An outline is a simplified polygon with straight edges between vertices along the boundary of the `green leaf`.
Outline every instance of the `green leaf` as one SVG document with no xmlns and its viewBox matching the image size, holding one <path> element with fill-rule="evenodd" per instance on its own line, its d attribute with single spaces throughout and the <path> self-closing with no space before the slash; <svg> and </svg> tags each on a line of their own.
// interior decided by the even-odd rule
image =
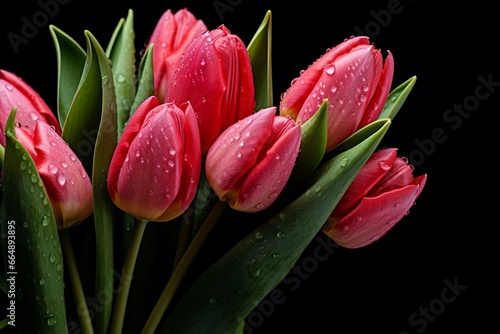
<svg viewBox="0 0 500 334">
<path fill-rule="evenodd" d="M 254 230 L 241 240 L 201 275 L 186 291 L 180 298 L 158 333 L 181 333 L 185 334 L 218 333 L 235 333 L 246 317 L 258 304 L 286 275 L 311 241 L 315 237 L 351 182 L 381 141 L 390 124 L 390 119 L 373 122 L 363 132 L 367 137 L 357 145 L 343 152 L 320 166 L 312 176 L 310 186 L 306 191 L 283 210 Z"/>
<path fill-rule="evenodd" d="M 63 129 L 72 101 L 80 81 L 86 58 L 85 52 L 81 46 L 72 38 L 55 26 L 50 25 L 49 29 L 55 44 L 57 59 L 58 78 L 57 91 L 57 112 L 60 125 Z"/>
<path fill-rule="evenodd" d="M 413 76 L 393 90 L 389 95 L 383 109 L 379 115 L 379 119 L 386 118 L 390 118 L 392 121 L 402 106 L 416 82 L 416 76 Z"/>
<path fill-rule="evenodd" d="M 0 220 L 2 227 L 2 234 L 7 236 L 3 243 L 6 268 L 6 276 L 9 289 L 12 288 L 13 295 L 9 297 L 10 301 L 14 302 L 16 330 L 20 333 L 67 333 L 67 322 L 64 295 L 64 269 L 63 256 L 56 222 L 48 196 L 34 162 L 27 151 L 18 140 L 15 134 L 14 123 L 16 108 L 11 113 L 5 127 L 6 133 L 5 160 L 2 169 L 2 178 L 4 195 Z"/>
<path fill-rule="evenodd" d="M 273 105 L 273 93 L 272 70 L 272 20 L 271 11 L 268 10 L 262 22 L 247 48 L 250 56 L 255 86 L 255 95 L 256 103 L 255 110 L 258 110 L 269 107 Z"/>
<path fill-rule="evenodd" d="M 135 43 L 134 45 L 135 35 L 133 21 L 134 17 L 133 12 L 130 8 L 126 19 L 121 19 L 116 27 L 106 51 L 106 55 L 111 59 L 113 76 L 115 86 L 117 105 L 117 116 L 118 136 L 120 136 L 126 123 L 129 119 L 130 111 L 136 92 Z"/>
<path fill-rule="evenodd" d="M 153 54 L 153 45 L 151 44 L 146 50 L 140 63 L 139 70 L 139 79 L 137 91 L 134 102 L 130 110 L 130 117 L 131 117 L 140 104 L 146 99 L 154 94 L 154 77 L 152 56 Z"/>
<path fill-rule="evenodd" d="M 311 175 L 313 171 L 317 168 L 321 161 L 325 152 L 327 140 L 327 127 L 328 105 L 328 101 L 326 98 L 316 113 L 306 122 L 301 125 L 301 145 L 299 154 L 290 179 L 294 180 L 293 184 L 299 183 Z M 295 182 L 296 179 L 300 182 Z"/>
<path fill-rule="evenodd" d="M 106 86 L 107 82 L 113 78 L 109 76 L 102 77 L 99 65 L 89 40 L 87 38 L 87 50 L 85 63 L 78 87 L 77 88 L 70 106 L 62 133 L 62 137 L 69 145 L 82 162 L 89 176 L 92 176 L 92 171 L 94 148 L 99 127 L 102 101 L 102 92 L 101 81 Z"/>
<path fill-rule="evenodd" d="M 100 122 L 95 145 L 92 179 L 95 229 L 96 233 L 96 296 L 105 296 L 106 303 L 103 303 L 102 308 L 97 314 L 96 323 L 96 333 L 106 333 L 111 314 L 113 294 L 114 264 L 114 244 L 113 235 L 114 223 L 119 211 L 110 198 L 107 189 L 107 176 L 111 159 L 117 144 L 117 114 L 115 90 L 110 62 L 104 51 L 94 36 L 90 32 L 84 31 L 88 42 L 89 52 L 93 54 L 93 59 L 99 69 L 101 79 L 94 84 L 102 89 L 101 98 Z"/>
</svg>

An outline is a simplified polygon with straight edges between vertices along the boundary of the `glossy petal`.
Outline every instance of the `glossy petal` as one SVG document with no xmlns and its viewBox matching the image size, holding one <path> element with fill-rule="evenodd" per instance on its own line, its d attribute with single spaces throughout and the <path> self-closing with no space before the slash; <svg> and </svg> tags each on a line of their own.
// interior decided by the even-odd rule
<svg viewBox="0 0 500 334">
<path fill-rule="evenodd" d="M 340 245 L 349 248 L 356 248 L 368 245 L 382 236 L 404 216 L 415 202 L 425 185 L 427 176 L 423 175 L 413 178 L 413 168 L 406 159 L 398 157 L 396 148 L 386 148 L 372 154 L 355 178 L 323 227 L 322 230 Z"/>
<path fill-rule="evenodd" d="M 347 248 L 357 248 L 365 246 L 377 240 L 384 235 L 398 222 L 405 216 L 413 205 L 418 194 L 423 186 L 423 184 L 411 185 L 384 193 L 377 197 L 370 197 L 364 198 L 358 206 L 346 216 L 336 223 L 334 228 L 326 233 L 340 245 Z"/>
<path fill-rule="evenodd" d="M 280 115 L 293 117 L 299 124 L 303 124 L 316 113 L 324 101 L 328 99 L 328 137 L 325 151 L 331 150 L 363 126 L 377 119 L 387 98 L 392 82 L 394 67 L 394 61 L 390 52 L 384 65 L 382 53 L 371 44 L 366 36 L 349 38 L 330 50 L 314 63 L 297 78 L 283 95 L 280 104 Z"/>
<path fill-rule="evenodd" d="M 229 126 L 241 119 L 252 114 L 255 105 L 253 80 L 249 55 L 243 43 L 239 37 L 231 33 L 222 25 L 220 28 L 208 31 L 195 39 L 190 45 L 183 56 L 169 88 L 166 100 L 179 104 L 188 101 L 192 104 L 193 108 L 196 113 L 199 126 L 202 149 L 202 153 L 206 154 L 218 135 Z"/>
<path fill-rule="evenodd" d="M 198 184 L 201 165 L 201 156 L 199 136 L 195 114 L 188 102 L 180 107 L 172 103 L 158 104 L 158 99 L 153 96 L 144 101 L 135 112 L 125 128 L 112 158 L 108 178 L 108 191 L 115 204 L 120 208 L 138 218 L 153 221 L 165 221 L 173 219 L 182 213 L 192 201 Z"/>
<path fill-rule="evenodd" d="M 153 53 L 154 75 L 154 83 L 156 95 L 160 101 L 164 101 L 170 82 L 183 54 L 191 42 L 198 36 L 208 30 L 203 21 L 198 19 L 190 12 L 185 7 L 174 14 L 170 9 L 164 12 L 157 23 L 150 39 L 149 44 L 154 44 Z"/>
<path fill-rule="evenodd" d="M 36 122 L 34 131 L 21 127 L 16 129 L 16 134 L 23 145 L 28 150 L 34 161 L 50 200 L 59 229 L 60 228 L 66 228 L 71 226 L 80 222 L 91 214 L 93 209 L 92 200 L 92 189 L 90 180 L 81 162 L 72 151 L 68 145 L 52 127 L 43 122 Z"/>
<path fill-rule="evenodd" d="M 22 79 L 13 73 L 5 70 L 0 70 L 0 129 L 2 129 L 0 136 L 0 144 L 5 147 L 5 137 L 3 133 L 8 116 L 14 107 L 18 108 L 16 116 L 16 121 L 20 123 L 23 127 L 28 127 L 33 130 L 37 121 L 42 121 L 54 127 L 55 131 L 61 135 L 61 129 L 56 117 L 44 100 L 40 96 L 37 92 Z"/>
<path fill-rule="evenodd" d="M 363 198 L 373 191 L 373 188 L 377 186 L 381 180 L 385 177 L 392 167 L 397 156 L 397 149 L 393 148 L 381 150 L 373 154 L 360 171 L 349 187 L 349 191 L 345 193 L 341 200 L 337 205 L 331 215 L 333 217 L 343 217 L 357 205 Z"/>
<path fill-rule="evenodd" d="M 289 118 L 276 115 L 276 107 L 270 107 L 259 111 L 234 124 L 228 128 L 219 136 L 210 149 L 206 158 L 205 168 L 208 181 L 215 193 L 219 196 L 220 200 L 227 201 L 233 209 L 246 212 L 255 212 L 263 210 L 272 204 L 281 192 L 289 177 L 299 151 L 301 131 L 299 125 Z"/>
<path fill-rule="evenodd" d="M 230 189 L 239 188 L 240 176 L 245 174 L 256 165 L 260 153 L 271 135 L 271 130 L 276 109 L 274 107 L 262 110 L 236 123 L 235 125 L 228 128 L 219 136 L 210 149 L 206 159 L 205 166 L 209 183 L 211 184 L 221 200 L 227 200 L 226 194 Z M 221 163 L 221 161 L 231 161 L 231 163 Z M 235 197 L 234 194 L 229 197 Z"/>
<path fill-rule="evenodd" d="M 266 150 L 266 155 L 250 171 L 241 187 L 237 201 L 233 206 L 236 210 L 248 212 L 257 212 L 267 208 L 272 204 L 281 193 L 290 176 L 296 160 L 299 151 L 301 130 L 299 126 L 292 119 L 281 116 L 275 116 L 273 126 L 273 140 L 267 144 L 271 146 Z"/>
<path fill-rule="evenodd" d="M 360 45 L 370 46 L 369 38 L 365 36 L 360 36 L 348 39 L 331 49 L 312 64 L 300 75 L 300 77 L 293 80 L 291 85 L 285 93 L 284 93 L 280 102 L 280 114 L 284 116 L 289 116 L 296 119 L 301 108 L 311 92 L 313 91 L 323 73 L 325 66 L 332 63 L 341 55 L 348 53 L 354 48 Z"/>
</svg>

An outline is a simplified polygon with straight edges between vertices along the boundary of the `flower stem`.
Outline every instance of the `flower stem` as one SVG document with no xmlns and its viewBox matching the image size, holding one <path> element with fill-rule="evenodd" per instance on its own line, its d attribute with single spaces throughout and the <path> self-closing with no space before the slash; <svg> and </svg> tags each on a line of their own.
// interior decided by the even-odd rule
<svg viewBox="0 0 500 334">
<path fill-rule="evenodd" d="M 181 224 L 176 252 L 173 265 L 173 270 L 176 270 L 175 269 L 183 255 L 189 243 L 191 229 L 192 223 L 184 220 L 179 223 Z"/>
<path fill-rule="evenodd" d="M 144 334 L 154 333 L 181 282 L 198 252 L 201 247 L 220 216 L 226 207 L 226 202 L 218 201 L 198 231 L 184 254 L 175 269 L 156 304 L 141 333 Z"/>
<path fill-rule="evenodd" d="M 127 301 L 130 289 L 131 282 L 133 277 L 133 273 L 142 238 L 148 221 L 146 220 L 138 219 L 134 225 L 123 267 L 113 314 L 111 321 L 110 334 L 118 334 L 122 333 L 123 324 L 124 320 Z"/>
<path fill-rule="evenodd" d="M 89 312 L 80 278 L 70 234 L 69 227 L 64 229 L 60 230 L 61 239 L 61 243 L 70 279 L 78 316 L 81 328 L 83 334 L 90 334 L 94 333 L 92 322 Z"/>
</svg>

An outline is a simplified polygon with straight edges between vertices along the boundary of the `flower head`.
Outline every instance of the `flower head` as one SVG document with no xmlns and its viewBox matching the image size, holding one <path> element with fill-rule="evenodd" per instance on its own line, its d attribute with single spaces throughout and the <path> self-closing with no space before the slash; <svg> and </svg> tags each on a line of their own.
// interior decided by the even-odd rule
<svg viewBox="0 0 500 334">
<path fill-rule="evenodd" d="M 195 37 L 205 32 L 207 28 L 203 21 L 198 19 L 189 11 L 185 7 L 174 13 L 169 9 L 163 13 L 157 23 L 148 44 L 154 44 L 153 52 L 154 80 L 155 94 L 162 103 L 165 98 L 170 82 L 184 52 Z"/>
<path fill-rule="evenodd" d="M 27 127 L 33 130 L 37 121 L 42 121 L 53 127 L 58 134 L 61 134 L 61 129 L 58 121 L 54 114 L 46 103 L 35 90 L 22 79 L 15 74 L 5 70 L 0 70 L 0 127 L 1 131 L 0 136 L 0 145 L 5 146 L 5 137 L 4 132 L 6 122 L 12 110 L 17 107 L 16 119 L 23 127 Z"/>
<path fill-rule="evenodd" d="M 34 130 L 24 126 L 16 127 L 16 136 L 29 153 L 36 166 L 50 200 L 56 221 L 59 229 L 66 228 L 79 223 L 91 214 L 93 210 L 91 182 L 81 162 L 68 145 L 51 126 L 41 121 L 35 122 Z"/>
<path fill-rule="evenodd" d="M 221 132 L 235 122 L 252 114 L 255 105 L 254 94 L 254 87 L 250 57 L 244 44 L 238 36 L 231 33 L 223 24 L 218 28 L 204 33 L 196 38 L 186 50 L 168 90 L 166 100 L 177 104 L 189 101 L 193 107 L 199 124 L 202 153 L 205 154 Z"/>
<path fill-rule="evenodd" d="M 233 209 L 246 212 L 255 212 L 263 210 L 271 205 L 282 191 L 290 175 L 299 151 L 301 131 L 299 125 L 289 118 L 276 115 L 276 107 L 270 107 L 259 111 L 234 124 L 225 130 L 217 139 L 208 152 L 205 165 L 207 179 L 214 191 L 221 200 L 228 202 Z"/>
<path fill-rule="evenodd" d="M 188 102 L 178 106 L 173 103 L 166 103 L 160 104 L 157 98 L 153 96 L 145 100 L 134 113 L 121 136 L 112 158 L 108 175 L 108 191 L 113 201 L 118 207 L 140 219 L 152 221 L 166 221 L 171 220 L 180 215 L 190 204 L 194 196 L 199 180 L 201 164 L 201 155 L 198 128 L 193 108 Z"/>
<path fill-rule="evenodd" d="M 379 239 L 407 214 L 424 188 L 427 178 L 426 174 L 414 178 L 412 166 L 408 164 L 408 160 L 398 157 L 396 148 L 389 148 L 375 152 L 361 169 L 328 219 L 322 230 L 341 246 L 348 248 L 357 248 L 365 246 Z"/>
<path fill-rule="evenodd" d="M 316 113 L 324 100 L 328 98 L 328 135 L 326 151 L 331 149 L 364 126 L 377 119 L 385 103 L 391 87 L 394 69 L 394 61 L 391 53 L 389 51 L 384 64 L 382 53 L 370 43 L 368 37 L 360 36 L 348 39 L 331 49 L 316 61 L 295 80 L 283 95 L 280 104 L 280 114 L 284 116 L 290 116 L 300 124 L 304 123 Z"/>
</svg>

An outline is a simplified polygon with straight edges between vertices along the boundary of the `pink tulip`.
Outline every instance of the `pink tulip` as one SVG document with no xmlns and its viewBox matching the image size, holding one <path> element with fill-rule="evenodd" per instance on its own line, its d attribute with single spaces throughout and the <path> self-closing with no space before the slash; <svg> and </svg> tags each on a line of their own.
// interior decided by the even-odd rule
<svg viewBox="0 0 500 334">
<path fill-rule="evenodd" d="M 324 100 L 328 98 L 328 137 L 326 151 L 331 149 L 354 133 L 359 129 L 377 119 L 387 99 L 391 87 L 394 70 L 394 59 L 389 51 L 384 64 L 381 51 L 375 48 L 369 41 L 369 37 L 361 36 L 348 39 L 331 49 L 315 62 L 296 79 L 282 96 L 280 104 L 280 114 L 284 116 L 290 116 L 300 124 L 304 123 L 316 113 Z"/>
<path fill-rule="evenodd" d="M 177 68 L 183 53 L 195 37 L 207 31 L 207 27 L 202 20 L 198 20 L 191 12 L 184 8 L 173 14 L 170 9 L 165 11 L 157 23 L 148 44 L 154 44 L 153 53 L 154 81 L 155 93 L 159 100 L 163 102 L 165 98 L 167 90 L 174 73 Z"/>
<path fill-rule="evenodd" d="M 54 114 L 37 92 L 22 79 L 13 73 L 5 70 L 0 70 L 0 128 L 1 132 L 0 137 L 0 145 L 5 146 L 5 140 L 4 132 L 6 122 L 13 108 L 17 107 L 16 119 L 23 127 L 27 127 L 33 130 L 37 121 L 42 121 L 54 127 L 55 131 L 60 135 L 61 129 L 58 121 Z"/>
<path fill-rule="evenodd" d="M 42 121 L 34 122 L 34 130 L 25 126 L 16 127 L 16 136 L 29 153 L 35 164 L 49 198 L 59 230 L 67 228 L 79 223 L 90 215 L 93 211 L 92 192 L 91 182 L 81 162 L 76 156 L 69 146 L 51 126 Z"/>
<path fill-rule="evenodd" d="M 413 167 L 403 158 L 397 157 L 397 149 L 389 148 L 375 152 L 361 169 L 328 219 L 322 230 L 338 244 L 347 248 L 357 248 L 365 246 L 377 240 L 387 232 L 408 213 L 423 189 L 427 178 L 425 174 L 416 178 L 413 175 Z"/>
<path fill-rule="evenodd" d="M 245 46 L 239 37 L 230 33 L 226 27 L 222 25 L 217 29 L 208 31 L 196 38 L 190 45 L 183 56 L 169 88 L 166 100 L 178 104 L 189 100 L 197 116 L 200 132 L 202 154 L 204 155 L 221 132 L 237 121 L 251 115 L 255 106 L 253 77 L 250 58 Z"/>
<path fill-rule="evenodd" d="M 270 206 L 276 199 L 283 189 L 290 175 L 299 151 L 301 132 L 300 126 L 291 119 L 283 116 L 276 116 L 276 107 L 269 107 L 239 121 L 226 129 L 217 139 L 207 153 L 205 165 L 207 180 L 220 200 L 228 202 L 233 209 L 245 212 L 255 212 L 263 210 Z"/>
<path fill-rule="evenodd" d="M 121 136 L 111 161 L 108 176 L 108 191 L 113 201 L 119 208 L 140 219 L 151 221 L 165 221 L 172 220 L 186 210 L 194 197 L 198 185 L 201 168 L 201 157 L 199 133 L 194 110 L 188 102 L 178 106 L 172 103 L 166 103 L 160 104 L 156 97 L 152 96 L 142 103 L 130 119 Z"/>
</svg>

